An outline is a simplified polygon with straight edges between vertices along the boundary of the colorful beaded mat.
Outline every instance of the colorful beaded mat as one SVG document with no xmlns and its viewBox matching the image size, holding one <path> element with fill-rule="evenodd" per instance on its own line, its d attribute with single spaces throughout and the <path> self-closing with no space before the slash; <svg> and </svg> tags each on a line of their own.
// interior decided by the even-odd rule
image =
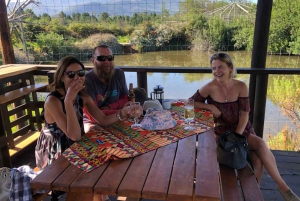
<svg viewBox="0 0 300 201">
<path fill-rule="evenodd" d="M 130 127 L 134 122 L 125 121 L 119 122 L 107 127 L 94 126 L 83 136 L 81 141 L 76 142 L 62 154 L 67 158 L 71 163 L 86 172 L 89 172 L 97 168 L 112 159 L 130 158 L 150 151 L 177 141 L 180 139 L 193 135 L 197 133 L 201 133 L 211 129 L 212 122 L 212 113 L 205 111 L 196 109 L 195 114 L 195 120 L 191 123 L 196 129 L 191 131 L 184 130 L 186 123 L 182 116 L 183 108 L 182 106 L 175 106 L 173 105 L 171 109 L 172 117 L 177 121 L 177 125 L 170 129 L 159 131 L 154 131 L 144 130 L 141 128 L 135 130 Z"/>
</svg>

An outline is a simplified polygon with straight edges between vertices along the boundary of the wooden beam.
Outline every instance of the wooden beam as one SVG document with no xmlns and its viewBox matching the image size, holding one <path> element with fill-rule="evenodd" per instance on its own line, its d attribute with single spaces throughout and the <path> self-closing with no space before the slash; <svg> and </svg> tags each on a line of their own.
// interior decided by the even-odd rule
<svg viewBox="0 0 300 201">
<path fill-rule="evenodd" d="M 265 68 L 266 66 L 267 49 L 268 43 L 269 32 L 271 16 L 272 6 L 273 0 L 258 0 L 256 16 L 254 35 L 252 55 L 251 68 Z M 249 95 L 250 99 L 250 106 L 252 110 L 249 117 L 250 121 L 254 124 L 254 130 L 256 131 L 258 136 L 263 137 L 263 133 L 265 110 L 265 105 L 267 93 L 267 86 L 268 76 L 257 76 L 256 74 L 252 74 L 250 77 Z M 260 105 L 254 105 L 258 103 Z M 263 83 L 266 85 L 261 85 Z M 261 118 L 254 118 L 259 117 Z"/>
<path fill-rule="evenodd" d="M 12 44 L 9 26 L 7 14 L 7 9 L 5 0 L 0 0 L 0 42 L 3 64 L 11 64 L 16 63 L 15 60 L 14 52 Z"/>
</svg>

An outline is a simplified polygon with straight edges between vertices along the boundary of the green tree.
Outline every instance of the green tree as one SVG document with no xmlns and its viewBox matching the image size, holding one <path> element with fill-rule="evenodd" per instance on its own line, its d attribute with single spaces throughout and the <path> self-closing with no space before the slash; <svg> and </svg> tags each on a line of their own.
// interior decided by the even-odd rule
<svg viewBox="0 0 300 201">
<path fill-rule="evenodd" d="M 276 53 L 293 53 L 295 50 L 295 53 L 300 53 L 297 50 L 299 40 L 297 40 L 299 32 L 296 30 L 299 30 L 300 26 L 299 22 L 300 18 L 300 5 L 298 1 L 290 0 L 274 0 L 273 4 L 271 20 L 269 40 L 268 51 Z"/>
<path fill-rule="evenodd" d="M 89 13 L 85 12 L 81 14 L 80 18 L 80 22 L 84 22 L 82 23 L 87 22 L 91 22 L 91 17 Z"/>
<path fill-rule="evenodd" d="M 109 18 L 109 14 L 106 12 L 105 12 L 101 13 L 101 15 L 99 16 L 99 20 L 104 22 L 108 22 Z"/>
<path fill-rule="evenodd" d="M 72 13 L 71 17 L 72 15 L 72 20 L 78 22 L 80 21 L 80 18 L 81 14 L 79 13 Z"/>
<path fill-rule="evenodd" d="M 212 17 L 208 22 L 209 27 L 208 28 L 208 34 L 209 40 L 213 49 L 216 51 L 222 50 L 220 51 L 228 50 L 228 47 L 233 45 L 232 39 L 233 35 L 231 31 L 223 20 L 218 17 Z"/>
<path fill-rule="evenodd" d="M 36 36 L 36 42 L 38 45 L 39 49 L 35 51 L 37 51 L 41 54 L 53 57 L 58 58 L 58 55 L 61 53 L 62 49 L 61 47 L 65 46 L 64 45 L 64 40 L 63 36 L 56 33 L 41 33 L 37 35 Z"/>
</svg>

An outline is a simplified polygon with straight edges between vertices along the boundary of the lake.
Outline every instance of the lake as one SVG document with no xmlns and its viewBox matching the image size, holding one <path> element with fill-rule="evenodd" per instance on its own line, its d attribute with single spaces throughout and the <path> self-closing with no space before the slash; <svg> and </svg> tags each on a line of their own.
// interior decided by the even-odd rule
<svg viewBox="0 0 300 201">
<path fill-rule="evenodd" d="M 157 52 L 148 52 L 141 54 L 116 55 L 115 60 L 115 66 L 161 66 L 184 67 L 210 67 L 209 58 L 212 53 L 204 52 L 180 51 L 161 51 Z M 148 73 L 148 92 L 150 93 L 156 85 L 160 85 L 164 87 L 164 99 L 174 99 L 187 98 L 194 94 L 197 90 L 212 78 L 212 74 L 191 74 L 169 73 Z M 287 125 L 291 128 L 296 129 L 295 125 L 287 117 L 283 116 L 279 108 L 271 102 L 272 101 L 268 98 L 266 106 L 266 112 L 264 130 L 264 138 L 267 142 L 267 134 L 271 134 L 273 136 L 283 129 Z M 266 65 L 267 67 L 278 68 L 300 68 L 300 56 L 290 56 L 268 55 Z M 232 58 L 237 68 L 249 68 L 251 64 L 251 52 L 241 51 L 235 51 L 231 52 L 228 52 Z M 125 72 L 126 79 L 128 84 L 131 82 L 135 86 L 137 86 L 136 73 Z M 237 79 L 241 80 L 248 84 L 250 75 L 238 75 Z M 272 78 L 278 75 L 271 75 L 269 78 L 269 86 L 272 81 Z"/>
</svg>

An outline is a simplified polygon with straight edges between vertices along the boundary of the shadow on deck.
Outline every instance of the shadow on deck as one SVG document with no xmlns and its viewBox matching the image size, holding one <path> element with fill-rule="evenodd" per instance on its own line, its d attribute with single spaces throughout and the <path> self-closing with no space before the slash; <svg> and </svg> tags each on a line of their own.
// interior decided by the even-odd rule
<svg viewBox="0 0 300 201">
<path fill-rule="evenodd" d="M 286 182 L 293 191 L 299 196 L 300 194 L 300 152 L 281 151 L 275 150 L 277 151 L 272 151 L 276 159 L 278 168 L 281 175 Z M 265 201 L 284 201 L 277 188 L 275 183 L 268 173 L 264 169 L 264 172 L 260 187 Z M 34 152 L 35 144 L 29 146 L 21 153 L 17 156 L 12 159 L 12 163 L 13 167 L 18 167 L 22 165 L 28 165 L 32 168 L 36 167 L 35 162 Z M 119 199 L 115 196 L 111 196 L 111 201 L 125 200 L 121 198 Z M 50 197 L 46 197 L 45 201 L 50 201 Z M 65 196 L 59 200 L 64 201 Z M 147 201 L 146 199 L 142 201 Z"/>
</svg>

